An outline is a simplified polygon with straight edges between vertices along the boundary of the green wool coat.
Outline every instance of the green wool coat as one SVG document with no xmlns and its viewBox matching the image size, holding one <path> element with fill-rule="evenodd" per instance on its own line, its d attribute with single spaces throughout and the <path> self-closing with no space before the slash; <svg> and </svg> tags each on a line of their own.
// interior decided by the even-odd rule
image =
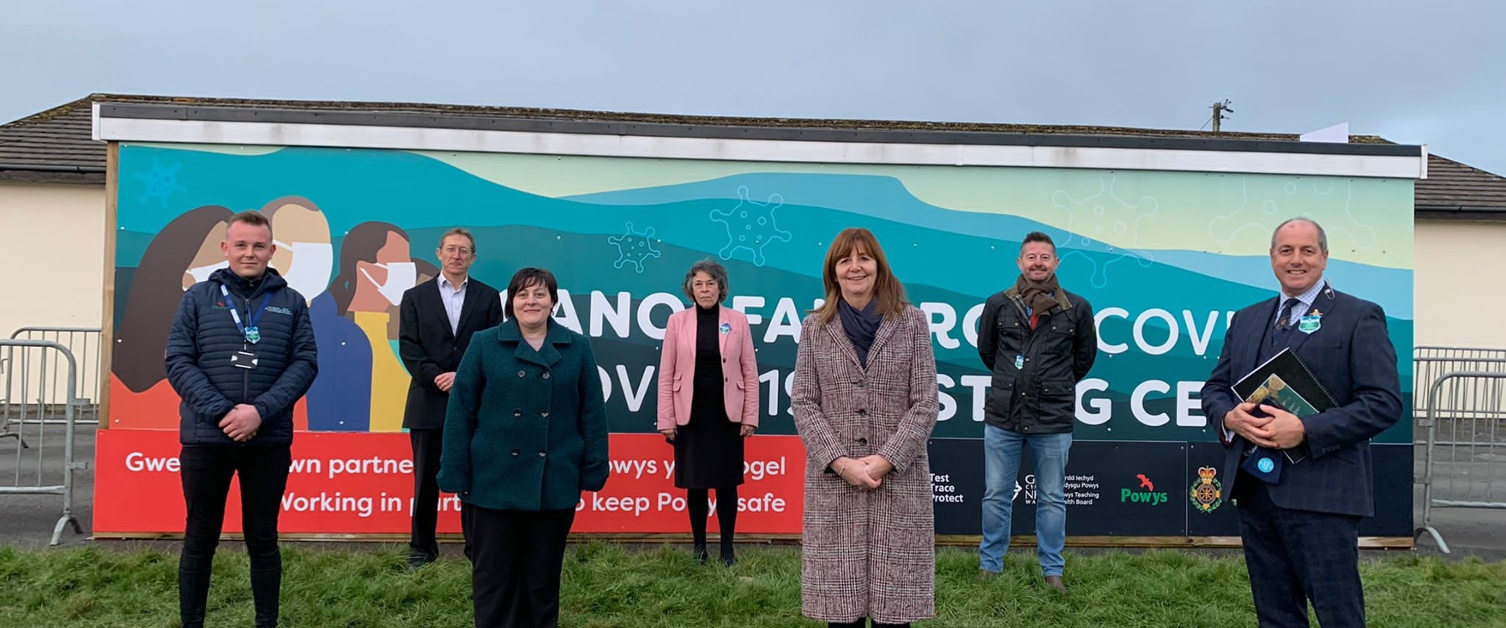
<svg viewBox="0 0 1506 628">
<path fill-rule="evenodd" d="M 538 351 L 523 340 L 516 319 L 475 334 L 457 370 L 446 414 L 438 486 L 444 492 L 458 493 L 463 502 L 488 509 L 534 511 L 576 508 L 582 491 L 602 490 L 609 475 L 608 430 L 601 384 L 593 352 L 586 337 L 549 320 L 545 342 Z"/>
</svg>

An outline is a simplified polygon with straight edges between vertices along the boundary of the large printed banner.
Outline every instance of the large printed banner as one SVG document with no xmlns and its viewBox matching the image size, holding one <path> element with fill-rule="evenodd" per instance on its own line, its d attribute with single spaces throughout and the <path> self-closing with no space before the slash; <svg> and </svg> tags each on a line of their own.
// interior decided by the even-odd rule
<svg viewBox="0 0 1506 628">
<path fill-rule="evenodd" d="M 298 433 L 278 530 L 290 534 L 407 534 L 410 529 L 413 470 L 408 439 L 400 434 Z M 97 443 L 96 526 L 107 523 L 106 532 L 137 534 L 181 531 L 185 520 L 175 433 L 153 430 L 101 429 Z M 586 533 L 689 532 L 685 491 L 673 488 L 673 452 L 660 435 L 614 434 L 610 444 L 613 455 L 612 474 L 603 491 L 582 493 L 573 530 Z M 800 527 L 805 452 L 796 437 L 780 436 L 750 440 L 745 460 L 745 483 L 739 490 L 738 529 L 753 533 L 783 533 Z M 458 501 L 454 495 L 444 495 L 440 504 L 439 533 L 460 533 Z M 241 531 L 238 485 L 227 504 L 226 531 Z"/>
<path fill-rule="evenodd" d="M 178 485 L 151 483 L 127 457 L 138 450 L 158 461 L 176 456 L 177 398 L 166 381 L 162 358 L 168 326 L 183 290 L 225 262 L 217 247 L 231 212 L 256 208 L 270 216 L 278 249 L 272 263 L 307 300 L 319 343 L 320 376 L 296 411 L 297 453 L 315 459 L 349 452 L 391 460 L 407 459 L 401 421 L 409 376 L 396 355 L 397 303 L 404 288 L 437 275 L 435 249 L 444 230 L 462 225 L 477 234 L 478 257 L 471 275 L 501 289 L 519 266 L 549 267 L 561 281 L 556 321 L 591 337 L 613 430 L 613 459 L 663 464 L 670 451 L 655 434 L 657 367 L 665 320 L 689 302 L 680 288 L 686 268 L 705 257 L 720 259 L 731 275 L 728 305 L 749 315 L 757 351 L 763 417 L 747 455 L 781 471 L 743 487 L 748 531 L 798 533 L 802 452 L 789 412 L 789 391 L 802 318 L 822 297 L 821 267 L 829 240 L 844 227 L 865 226 L 877 234 L 910 300 L 930 315 L 942 408 L 932 447 L 939 534 L 976 534 L 981 478 L 982 405 L 989 379 L 976 352 L 977 321 L 986 297 L 1013 284 L 1020 241 L 1031 230 L 1053 236 L 1061 257 L 1059 281 L 1094 305 L 1100 337 L 1098 363 L 1079 387 L 1071 486 L 1098 501 L 1069 518 L 1074 533 L 1147 536 L 1219 535 L 1216 478 L 1198 475 L 1218 442 L 1199 406 L 1197 392 L 1217 359 L 1232 311 L 1276 294 L 1267 252 L 1271 230 L 1285 218 L 1304 214 L 1325 225 L 1332 254 L 1326 275 L 1334 287 L 1383 305 L 1410 409 L 1412 324 L 1412 184 L 1409 180 L 1149 171 L 770 163 L 275 147 L 125 144 L 119 152 L 115 296 L 108 433 L 100 436 L 96 534 L 181 531 Z M 382 506 L 411 492 L 397 472 L 379 477 L 342 473 L 290 485 L 286 530 L 314 534 L 387 533 L 406 517 Z M 1405 420 L 1375 440 L 1380 494 L 1396 494 L 1371 523 L 1382 536 L 1410 536 L 1411 427 Z M 660 514 L 657 491 L 676 493 L 667 483 L 629 487 L 635 471 L 616 465 L 607 491 L 649 499 L 649 510 L 607 508 L 583 515 L 578 530 L 652 533 L 680 530 L 682 516 Z M 372 516 L 296 516 L 302 496 L 370 496 Z M 1158 504 L 1124 501 L 1109 509 L 1130 481 Z M 1136 518 L 1169 507 L 1184 516 Z M 782 498 L 784 511 L 754 497 Z M 1029 523 L 1028 503 L 1015 520 Z"/>
</svg>

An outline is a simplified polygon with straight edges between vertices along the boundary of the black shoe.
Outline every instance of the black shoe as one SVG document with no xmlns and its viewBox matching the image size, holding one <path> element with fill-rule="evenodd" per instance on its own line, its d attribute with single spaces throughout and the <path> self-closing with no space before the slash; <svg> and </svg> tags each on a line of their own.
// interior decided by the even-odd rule
<svg viewBox="0 0 1506 628">
<path fill-rule="evenodd" d="M 708 559 L 708 552 L 707 547 L 703 544 L 698 544 L 693 547 L 693 554 L 698 562 L 701 564 L 705 564 Z"/>
<path fill-rule="evenodd" d="M 411 571 L 418 570 L 424 566 L 437 560 L 437 555 L 426 551 L 414 550 L 409 553 L 408 568 Z"/>
<path fill-rule="evenodd" d="M 724 566 L 731 567 L 736 564 L 736 560 L 733 551 L 730 549 L 725 549 L 721 552 L 720 559 Z"/>
</svg>

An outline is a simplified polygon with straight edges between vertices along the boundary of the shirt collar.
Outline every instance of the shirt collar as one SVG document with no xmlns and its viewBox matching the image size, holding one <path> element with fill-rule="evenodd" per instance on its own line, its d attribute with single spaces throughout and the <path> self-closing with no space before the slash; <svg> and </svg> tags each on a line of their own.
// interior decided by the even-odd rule
<svg viewBox="0 0 1506 628">
<path fill-rule="evenodd" d="M 450 292 L 457 292 L 462 291 L 467 287 L 469 280 L 468 273 L 462 281 L 458 289 L 453 289 L 448 278 L 441 273 L 438 278 L 438 281 L 442 289 L 444 289 Z"/>
<path fill-rule="evenodd" d="M 1326 281 L 1319 281 L 1312 286 L 1302 294 L 1295 296 L 1304 307 L 1303 311 L 1310 310 L 1315 302 L 1317 295 L 1327 287 Z M 1280 298 L 1283 304 L 1289 297 L 1283 291 Z"/>
</svg>

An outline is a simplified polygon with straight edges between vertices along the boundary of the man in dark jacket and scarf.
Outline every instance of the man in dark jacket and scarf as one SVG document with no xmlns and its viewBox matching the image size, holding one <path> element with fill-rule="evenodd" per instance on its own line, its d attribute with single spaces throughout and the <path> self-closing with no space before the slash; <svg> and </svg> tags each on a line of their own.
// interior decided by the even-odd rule
<svg viewBox="0 0 1506 628">
<path fill-rule="evenodd" d="M 308 390 L 317 372 L 316 342 L 304 297 L 288 286 L 276 270 L 267 268 L 276 247 L 267 217 L 248 210 L 231 217 L 221 249 L 230 265 L 186 290 L 169 333 L 166 361 L 169 382 L 180 397 L 180 465 L 187 515 L 179 572 L 180 615 L 183 627 L 203 627 L 214 553 L 220 536 L 231 478 L 239 475 L 244 539 L 250 562 L 250 576 L 257 628 L 277 626 L 282 571 L 277 525 L 291 460 L 294 405 Z"/>
<path fill-rule="evenodd" d="M 1077 383 L 1085 377 L 1095 361 L 1098 341 L 1092 308 L 1085 299 L 1060 288 L 1055 272 L 1059 263 L 1054 242 L 1045 233 L 1031 232 L 1025 237 L 1017 263 L 1021 273 L 1013 287 L 988 298 L 979 321 L 978 346 L 980 357 L 993 376 L 985 400 L 985 491 L 982 503 L 982 541 L 980 545 L 980 571 L 985 576 L 998 575 L 1010 540 L 1013 502 L 1020 491 L 1015 485 L 1023 449 L 1028 444 L 1034 463 L 1038 555 L 1045 583 L 1064 594 L 1062 549 L 1065 541 L 1065 473 L 1075 416 Z"/>
</svg>

